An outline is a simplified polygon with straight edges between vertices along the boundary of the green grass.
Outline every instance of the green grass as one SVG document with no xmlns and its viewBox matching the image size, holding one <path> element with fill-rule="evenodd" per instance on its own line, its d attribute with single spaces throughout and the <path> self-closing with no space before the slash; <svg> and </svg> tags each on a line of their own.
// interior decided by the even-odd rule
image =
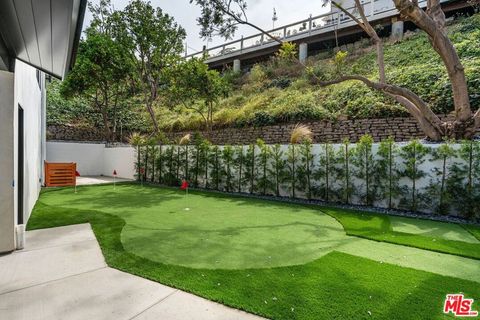
<svg viewBox="0 0 480 320">
<path fill-rule="evenodd" d="M 350 210 L 332 208 L 328 208 L 323 211 L 336 218 L 342 224 L 348 235 L 379 241 L 403 245 L 466 257 L 476 259 L 480 259 L 480 242 L 472 243 L 472 235 L 478 234 L 476 237 L 478 241 L 479 228 L 474 226 L 445 223 L 432 221 L 403 218 L 404 221 L 410 220 L 413 225 L 420 224 L 423 226 L 429 226 L 430 230 L 436 230 L 433 234 L 428 232 L 424 234 L 403 232 L 395 231 L 392 226 L 391 220 L 402 220 L 397 217 L 390 217 L 386 215 Z M 456 238 L 465 237 L 463 241 L 448 239 L 442 233 L 446 234 L 450 232 L 455 232 L 457 236 Z M 460 227 L 464 228 L 464 233 L 459 232 Z"/>
<path fill-rule="evenodd" d="M 189 195 L 191 211 L 184 212 L 185 203 L 181 193 L 174 190 L 133 185 L 118 185 L 114 193 L 111 186 L 99 186 L 81 187 L 76 195 L 69 189 L 50 190 L 43 192 L 29 221 L 28 230 L 90 222 L 108 263 L 112 267 L 182 289 L 225 304 L 274 319 L 443 319 L 442 304 L 446 293 L 463 292 L 469 297 L 480 300 L 480 289 L 478 283 L 372 260 L 333 250 L 326 252 L 318 259 L 311 255 L 307 260 L 315 259 L 299 265 L 240 269 L 221 269 L 187 267 L 177 264 L 161 262 L 159 256 L 154 260 L 138 254 L 128 246 L 136 239 L 127 237 L 126 226 L 143 224 L 143 228 L 186 230 L 181 236 L 172 236 L 171 232 L 150 235 L 133 246 L 157 246 L 156 242 L 180 241 L 181 247 L 189 246 L 199 260 L 204 261 L 205 250 L 212 250 L 219 245 L 236 248 L 243 238 L 242 231 L 258 224 L 274 226 L 291 224 L 293 229 L 287 226 L 273 239 L 266 238 L 260 233 L 269 233 L 270 227 L 258 233 L 250 234 L 251 250 L 267 249 L 283 258 L 277 261 L 282 265 L 289 259 L 288 254 L 280 251 L 295 251 L 297 247 L 304 247 L 305 243 L 320 238 L 330 241 L 331 235 L 338 236 L 338 223 L 311 207 L 282 204 L 259 200 L 200 192 Z M 182 240 L 198 233 L 189 234 L 193 224 L 199 229 L 205 228 L 218 230 L 210 234 L 216 240 L 211 248 L 200 241 Z M 313 219 L 311 224 L 322 223 L 323 229 L 334 229 L 330 234 L 318 227 L 309 226 L 306 220 Z M 358 239 L 362 245 L 379 244 L 373 241 Z M 254 208 L 257 215 L 266 217 L 256 220 L 250 212 Z M 171 253 L 178 262 L 183 254 Z M 204 201 L 201 206 L 193 204 L 196 199 Z M 176 248 L 174 244 L 168 242 L 169 251 Z M 237 267 L 242 267 L 241 259 L 236 258 Z M 236 230 L 231 227 L 236 224 L 243 226 Z M 272 244 L 273 240 L 280 241 L 277 247 Z M 400 246 L 404 250 L 419 250 Z M 240 218 L 241 212 L 245 212 L 244 220 Z M 302 241 L 295 239 L 297 232 Z M 197 246 L 203 247 L 203 251 L 196 250 Z M 286 244 L 281 241 L 296 241 Z M 142 239 L 142 232 L 136 235 Z M 460 262 L 456 268 L 462 269 Z M 233 224 L 226 223 L 229 218 Z"/>
</svg>

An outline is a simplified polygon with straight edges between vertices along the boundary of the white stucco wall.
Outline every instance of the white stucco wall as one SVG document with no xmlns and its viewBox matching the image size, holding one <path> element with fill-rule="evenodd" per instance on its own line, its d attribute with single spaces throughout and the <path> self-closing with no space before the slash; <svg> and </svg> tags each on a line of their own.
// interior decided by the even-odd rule
<svg viewBox="0 0 480 320">
<path fill-rule="evenodd" d="M 40 191 L 43 178 L 44 129 L 45 97 L 44 92 L 45 76 L 23 62 L 16 60 L 14 73 L 1 72 L 0 77 L 0 198 L 0 252 L 15 250 L 14 230 L 18 222 L 18 187 L 20 183 L 18 173 L 18 149 L 19 107 L 23 108 L 24 120 L 24 133 L 23 152 L 24 156 L 23 181 L 23 223 L 27 223 Z"/>
<path fill-rule="evenodd" d="M 77 163 L 77 171 L 83 176 L 88 176 L 103 175 L 103 162 L 105 145 L 101 143 L 80 143 L 58 142 L 47 142 L 46 149 L 46 160 L 49 162 L 73 162 Z"/>
<path fill-rule="evenodd" d="M 40 73 L 40 86 L 37 80 L 37 70 L 18 60 L 17 59 L 15 67 L 15 89 L 14 118 L 15 128 L 18 126 L 18 106 L 22 107 L 24 111 L 24 215 L 24 222 L 26 223 L 38 197 L 41 188 L 43 176 L 43 168 L 42 148 L 44 148 L 42 129 L 44 125 L 42 122 L 45 106 L 42 91 L 45 84 L 45 79 L 43 73 Z M 15 150 L 15 167 L 14 171 L 15 175 L 15 180 L 17 180 L 17 158 L 18 152 L 17 148 L 18 142 L 17 130 L 15 129 L 15 136 L 14 142 Z M 17 190 L 15 187 L 15 193 L 14 198 L 17 199 Z M 17 209 L 17 203 L 15 203 L 15 213 Z"/>
<path fill-rule="evenodd" d="M 46 158 L 48 162 L 73 162 L 77 163 L 77 169 L 82 176 L 112 176 L 115 169 L 118 177 L 123 178 L 133 179 L 135 174 L 134 165 L 135 154 L 134 149 L 129 146 L 113 147 L 107 147 L 102 143 L 89 143 L 61 142 L 49 141 L 47 144 L 47 154 Z"/>
<path fill-rule="evenodd" d="M 110 177 L 115 169 L 117 172 L 117 176 L 121 178 L 134 179 L 135 177 L 135 150 L 130 146 L 124 146 L 120 147 L 106 147 L 104 153 L 104 157 L 103 174 Z"/>
<path fill-rule="evenodd" d="M 0 175 L 0 252 L 9 251 L 15 249 L 14 236 L 15 215 L 14 212 L 14 190 L 13 186 L 14 174 L 14 147 L 13 143 L 14 139 L 14 111 L 13 107 L 14 103 L 14 77 L 13 73 L 0 71 L 0 172 L 3 172 Z"/>
</svg>

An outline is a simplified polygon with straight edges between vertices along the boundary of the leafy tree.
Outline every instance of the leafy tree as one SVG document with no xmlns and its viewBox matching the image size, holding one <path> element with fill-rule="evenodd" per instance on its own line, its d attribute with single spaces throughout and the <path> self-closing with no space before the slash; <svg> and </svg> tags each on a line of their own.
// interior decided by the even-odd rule
<svg viewBox="0 0 480 320">
<path fill-rule="evenodd" d="M 257 187 L 261 193 L 261 194 L 266 195 L 270 191 L 272 183 L 269 175 L 270 159 L 271 155 L 269 146 L 261 139 L 257 139 L 257 144 L 259 151 L 259 153 L 256 159 L 257 161 L 257 175 L 258 179 L 257 183 Z"/>
<path fill-rule="evenodd" d="M 147 181 L 149 176 L 151 182 L 155 182 L 155 172 L 156 168 L 155 167 L 157 160 L 157 148 L 158 142 L 156 138 L 157 137 L 151 137 L 146 140 L 145 147 L 145 175 L 147 178 Z M 147 174 L 150 173 L 149 175 Z"/>
<path fill-rule="evenodd" d="M 349 204 L 351 201 L 351 196 L 353 192 L 353 186 L 351 182 L 351 165 L 352 149 L 350 145 L 350 141 L 348 139 L 344 139 L 343 143 L 338 150 L 335 157 L 335 164 L 334 169 L 335 177 L 338 183 L 339 187 L 334 190 L 337 200 Z"/>
<path fill-rule="evenodd" d="M 452 196 L 455 208 L 464 216 L 468 218 L 480 218 L 480 143 L 477 141 L 464 140 L 461 144 L 458 154 L 459 158 L 464 161 L 458 163 L 454 163 L 451 168 L 451 172 L 450 179 L 447 180 L 447 187 Z"/>
<path fill-rule="evenodd" d="M 200 179 L 204 174 L 204 169 L 205 167 L 204 162 L 205 162 L 203 146 L 206 140 L 199 134 L 195 134 L 193 138 L 194 151 L 192 153 L 193 157 L 192 166 L 190 173 L 190 179 L 192 179 L 194 187 L 198 188 L 200 185 Z"/>
<path fill-rule="evenodd" d="M 375 189 L 373 185 L 373 181 L 375 173 L 375 165 L 372 151 L 373 139 L 369 134 L 366 134 L 361 137 L 352 153 L 352 163 L 355 167 L 353 174 L 357 181 L 363 181 L 360 185 L 355 186 L 356 193 L 365 205 L 373 205 L 375 198 Z"/>
<path fill-rule="evenodd" d="M 322 199 L 326 201 L 330 201 L 330 195 L 332 186 L 332 182 L 333 176 L 335 172 L 334 167 L 336 158 L 334 149 L 332 145 L 328 143 L 324 143 L 322 147 L 321 153 L 319 155 L 319 164 L 313 174 L 314 179 L 319 183 L 314 187 L 314 193 Z"/>
<path fill-rule="evenodd" d="M 103 0 L 96 6 L 89 3 L 89 8 L 93 15 L 93 20 L 90 26 L 85 30 L 85 38 L 80 41 L 75 67 L 69 74 L 63 84 L 61 90 L 62 94 L 67 97 L 80 97 L 88 102 L 91 106 L 91 110 L 101 115 L 105 141 L 114 141 L 116 138 L 112 129 L 116 130 L 116 125 L 120 114 L 128 108 L 129 104 L 127 100 L 130 96 L 130 87 L 129 83 L 132 75 L 133 65 L 120 42 L 116 41 L 114 29 L 112 22 L 112 12 L 110 0 Z"/>
<path fill-rule="evenodd" d="M 402 191 L 403 197 L 400 202 L 400 205 L 408 208 L 413 211 L 417 210 L 419 206 L 419 202 L 423 199 L 423 195 L 418 189 L 417 184 L 418 180 L 426 176 L 426 172 L 420 169 L 420 165 L 424 163 L 429 152 L 429 148 L 420 143 L 418 140 L 413 140 L 400 149 L 400 155 L 403 160 L 403 168 L 399 172 L 401 177 L 405 177 L 411 181 L 411 186 L 402 186 Z"/>
<path fill-rule="evenodd" d="M 428 0 L 426 10 L 421 8 L 418 1 L 404 0 L 392 0 L 395 6 L 403 18 L 412 22 L 428 35 L 432 47 L 440 57 L 445 67 L 452 86 L 452 92 L 455 111 L 455 120 L 443 122 L 419 95 L 408 89 L 388 82 L 385 71 L 383 42 L 374 27 L 368 20 L 361 0 L 354 0 L 355 6 L 355 14 L 344 9 L 339 1 L 333 1 L 323 0 L 324 3 L 330 2 L 358 25 L 370 38 L 375 45 L 378 71 L 378 80 L 372 80 L 360 75 L 353 75 L 335 74 L 331 77 L 325 77 L 313 75 L 313 82 L 321 86 L 328 86 L 347 81 L 359 81 L 372 90 L 383 94 L 386 98 L 394 100 L 406 109 L 417 122 L 427 136 L 432 140 L 440 141 L 446 137 L 456 139 L 473 137 L 480 126 L 480 110 L 472 112 L 464 68 L 456 50 L 445 29 L 446 19 L 439 0 Z M 189 0 L 201 7 L 201 14 L 197 21 L 201 28 L 200 35 L 206 39 L 214 35 L 220 35 L 226 38 L 232 37 L 239 25 L 249 25 L 282 45 L 281 40 L 248 21 L 246 0 Z"/>
<path fill-rule="evenodd" d="M 211 183 L 209 183 L 209 185 L 214 187 L 215 190 L 220 190 L 220 186 L 222 178 L 221 175 L 221 159 L 220 150 L 219 146 L 215 145 L 213 145 L 210 149 L 209 155 L 208 156 L 208 160 L 210 168 L 210 179 Z"/>
<path fill-rule="evenodd" d="M 273 163 L 268 174 L 274 177 L 275 196 L 280 196 L 280 188 L 285 181 L 287 177 L 287 172 L 285 171 L 286 161 L 284 158 L 284 152 L 279 144 L 274 144 L 276 145 L 272 146 L 270 152 L 272 156 L 272 161 Z"/>
<path fill-rule="evenodd" d="M 245 156 L 244 147 L 241 145 L 235 147 L 234 154 L 235 152 L 234 164 L 236 168 L 237 180 L 237 190 L 238 192 L 242 192 L 243 177 L 244 171 Z"/>
<path fill-rule="evenodd" d="M 399 177 L 396 162 L 396 158 L 398 154 L 398 148 L 393 138 L 389 137 L 388 139 L 381 141 L 377 154 L 378 158 L 375 165 L 375 173 L 374 180 L 376 184 L 379 195 L 379 198 L 386 200 L 389 209 L 393 207 L 393 201 L 400 194 L 399 182 L 398 184 Z"/>
<path fill-rule="evenodd" d="M 154 8 L 150 3 L 143 0 L 131 0 L 122 12 L 119 12 L 113 16 L 115 25 L 116 37 L 116 41 L 120 43 L 134 65 L 140 91 L 143 96 L 144 103 L 152 121 L 155 132 L 159 130 L 158 123 L 155 115 L 154 104 L 158 98 L 163 86 L 167 84 L 168 80 L 166 72 L 178 61 L 179 56 L 183 49 L 183 41 L 186 35 L 185 30 L 176 23 L 172 17 L 165 13 L 159 8 Z"/>
<path fill-rule="evenodd" d="M 446 141 L 437 148 L 432 150 L 432 160 L 441 160 L 441 167 L 434 166 L 432 170 L 434 175 L 431 179 L 427 192 L 430 196 L 429 202 L 435 212 L 442 214 L 448 214 L 453 196 L 448 187 L 449 181 L 451 179 L 452 169 L 456 152 L 452 145 L 452 141 Z"/>
<path fill-rule="evenodd" d="M 177 164 L 176 162 L 175 151 L 175 147 L 172 145 L 170 145 L 166 147 L 164 155 L 165 155 L 165 162 L 167 170 L 164 176 L 164 180 L 167 185 L 175 185 L 177 181 L 176 178 L 176 169 L 175 169 Z"/>
<path fill-rule="evenodd" d="M 233 173 L 234 155 L 234 150 L 232 146 L 228 145 L 225 145 L 222 151 L 222 157 L 223 167 L 222 174 L 225 178 L 225 192 L 229 192 L 233 191 L 235 187 L 235 183 Z"/>
<path fill-rule="evenodd" d="M 68 123 L 73 123 L 93 127 L 98 127 L 102 125 L 102 123 L 98 121 L 98 113 L 89 102 L 89 101 L 79 94 L 72 97 L 66 97 L 62 92 L 62 88 L 65 83 L 53 78 L 47 85 L 47 116 L 46 118 L 48 126 L 53 125 L 60 125 Z"/>
<path fill-rule="evenodd" d="M 137 179 L 139 182 L 141 179 L 141 169 L 144 165 L 141 160 L 142 158 L 142 147 L 145 143 L 145 137 L 138 133 L 135 132 L 130 135 L 129 139 L 129 143 L 135 148 L 136 157 L 135 168 Z"/>
<path fill-rule="evenodd" d="M 196 58 L 192 58 L 176 65 L 172 70 L 172 75 L 170 76 L 169 95 L 171 102 L 176 104 L 181 103 L 187 109 L 192 110 L 199 114 L 204 121 L 207 131 L 211 131 L 213 120 L 213 114 L 219 98 L 226 96 L 229 90 L 229 84 L 227 80 L 221 76 L 219 72 L 215 70 L 209 70 L 208 65 L 201 60 Z"/>
<path fill-rule="evenodd" d="M 210 188 L 209 178 L 210 156 L 210 151 L 212 147 L 210 142 L 206 139 L 201 142 L 199 146 L 200 148 L 200 154 L 201 158 L 200 165 L 203 169 L 204 176 L 203 178 L 204 186 L 206 189 Z"/>
<path fill-rule="evenodd" d="M 184 155 L 183 166 L 184 170 L 183 171 L 183 175 L 184 179 L 188 181 L 189 179 L 189 145 L 191 141 L 191 135 L 189 134 L 185 134 L 179 141 L 179 145 L 184 147 L 183 148 L 183 157 Z"/>
<path fill-rule="evenodd" d="M 312 143 L 310 139 L 305 139 L 300 146 L 299 150 L 300 160 L 300 165 L 298 168 L 298 173 L 297 173 L 299 185 L 297 189 L 305 192 L 307 199 L 311 199 L 312 197 L 314 187 L 313 186 L 313 173 L 315 168 L 313 163 L 314 155 L 312 151 Z"/>
<path fill-rule="evenodd" d="M 303 125 L 297 124 L 292 131 L 290 137 L 290 144 L 288 150 L 288 154 L 287 161 L 288 165 L 287 166 L 290 174 L 291 194 L 292 198 L 296 198 L 296 183 L 298 179 L 296 170 L 298 165 L 298 156 L 296 153 L 296 145 L 302 143 L 307 140 L 311 141 L 312 132 L 307 126 Z"/>
<path fill-rule="evenodd" d="M 255 163 L 256 161 L 256 157 L 255 150 L 256 148 L 254 144 L 250 144 L 247 148 L 245 155 L 243 182 L 244 184 L 249 186 L 248 189 L 250 194 L 253 194 L 255 191 L 255 172 L 256 167 Z"/>
<path fill-rule="evenodd" d="M 154 138 L 156 142 L 158 149 L 158 154 L 156 157 L 155 161 L 158 173 L 158 183 L 161 184 L 164 182 L 163 180 L 165 157 L 163 150 L 163 145 L 167 144 L 170 142 L 169 141 L 165 135 L 161 132 L 159 132 Z"/>
</svg>

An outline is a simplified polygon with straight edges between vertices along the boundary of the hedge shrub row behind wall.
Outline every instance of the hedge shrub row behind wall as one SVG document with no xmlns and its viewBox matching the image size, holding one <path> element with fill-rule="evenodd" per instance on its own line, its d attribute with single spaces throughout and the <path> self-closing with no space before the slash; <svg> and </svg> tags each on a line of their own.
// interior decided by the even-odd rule
<svg viewBox="0 0 480 320">
<path fill-rule="evenodd" d="M 267 145 L 262 141 L 246 146 L 216 146 L 205 140 L 197 140 L 194 144 L 174 145 L 158 145 L 153 143 L 137 146 L 136 169 L 138 179 L 163 185 L 176 186 L 186 179 L 192 187 L 223 191 L 321 200 L 329 202 L 363 205 L 460 216 L 474 220 L 480 218 L 480 142 L 472 141 L 426 145 L 417 140 L 400 144 L 388 139 L 375 145 L 370 135 L 364 135 L 357 144 L 350 144 L 347 140 L 340 144 L 312 144 L 308 139 L 299 144 L 279 145 Z"/>
</svg>

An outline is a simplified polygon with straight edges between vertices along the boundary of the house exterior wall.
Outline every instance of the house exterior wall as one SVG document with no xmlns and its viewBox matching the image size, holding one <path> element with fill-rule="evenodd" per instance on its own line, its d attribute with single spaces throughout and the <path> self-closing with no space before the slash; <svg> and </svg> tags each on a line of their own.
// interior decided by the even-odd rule
<svg viewBox="0 0 480 320">
<path fill-rule="evenodd" d="M 14 145 L 14 166 L 15 181 L 17 181 L 17 160 L 18 152 L 17 148 L 18 144 L 17 130 L 18 124 L 18 106 L 22 107 L 24 111 L 24 204 L 24 222 L 27 222 L 33 208 L 40 192 L 43 181 L 43 148 L 45 148 L 44 134 L 43 133 L 45 126 L 44 119 L 45 101 L 44 97 L 45 83 L 45 78 L 43 73 L 37 73 L 36 69 L 18 60 L 17 59 L 15 69 L 15 91 L 14 112 L 15 116 Z M 17 200 L 17 188 L 15 188 L 14 195 L 14 199 Z M 15 214 L 15 224 L 17 224 L 17 215 Z M 18 205 L 15 200 L 15 212 Z"/>
<path fill-rule="evenodd" d="M 15 227 L 18 223 L 17 215 L 18 205 L 18 137 L 18 109 L 20 105 L 24 111 L 24 178 L 23 182 L 24 190 L 23 204 L 24 212 L 24 223 L 27 223 L 28 219 L 38 197 L 43 179 L 43 158 L 45 143 L 45 91 L 45 79 L 43 73 L 38 73 L 36 69 L 20 61 L 16 61 L 15 73 L 0 72 L 0 201 L 0 252 L 11 251 L 15 249 Z"/>
<path fill-rule="evenodd" d="M 14 236 L 14 204 L 14 190 L 13 186 L 14 176 L 14 88 L 14 74 L 9 72 L 0 71 L 0 173 L 0 252 L 11 251 L 15 249 Z"/>
</svg>

